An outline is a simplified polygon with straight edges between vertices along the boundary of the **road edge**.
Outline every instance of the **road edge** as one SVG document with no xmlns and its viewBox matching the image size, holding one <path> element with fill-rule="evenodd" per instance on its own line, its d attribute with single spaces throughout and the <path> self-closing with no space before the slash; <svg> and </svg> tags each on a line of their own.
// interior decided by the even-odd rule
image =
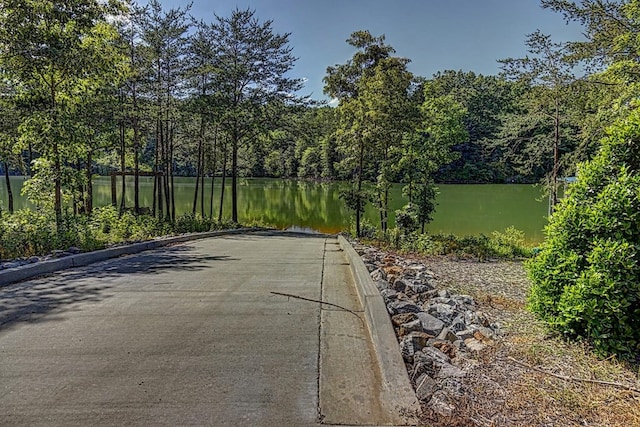
<svg viewBox="0 0 640 427">
<path fill-rule="evenodd" d="M 235 229 L 186 234 L 178 236 L 165 237 L 138 243 L 122 245 L 100 250 L 82 253 L 25 265 L 0 271 L 0 287 L 32 278 L 75 267 L 85 266 L 97 262 L 121 256 L 134 254 L 172 244 L 212 237 L 262 231 L 266 229 L 247 228 Z"/>
<path fill-rule="evenodd" d="M 349 262 L 360 301 L 364 310 L 368 329 L 381 374 L 382 384 L 381 403 L 395 425 L 417 425 L 420 410 L 420 406 L 410 381 L 390 319 L 383 299 L 373 281 L 361 258 L 352 246 L 343 236 L 339 235 L 338 240 Z"/>
</svg>

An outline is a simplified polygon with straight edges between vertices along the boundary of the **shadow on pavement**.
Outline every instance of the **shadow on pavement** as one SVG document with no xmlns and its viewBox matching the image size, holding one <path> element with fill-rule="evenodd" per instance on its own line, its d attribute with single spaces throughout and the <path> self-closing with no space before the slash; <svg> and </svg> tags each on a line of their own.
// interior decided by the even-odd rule
<svg viewBox="0 0 640 427">
<path fill-rule="evenodd" d="M 234 261 L 238 259 L 225 256 L 195 254 L 189 246 L 176 246 L 113 259 L 84 267 L 63 271 L 49 276 L 0 287 L 0 333 L 4 332 L 10 327 L 23 322 L 27 323 L 57 319 L 50 314 L 70 309 L 70 305 L 82 302 L 97 302 L 109 297 L 108 291 L 116 285 L 115 278 L 125 275 L 129 276 L 159 274 L 167 270 L 197 271 L 210 266 L 211 261 Z"/>
</svg>

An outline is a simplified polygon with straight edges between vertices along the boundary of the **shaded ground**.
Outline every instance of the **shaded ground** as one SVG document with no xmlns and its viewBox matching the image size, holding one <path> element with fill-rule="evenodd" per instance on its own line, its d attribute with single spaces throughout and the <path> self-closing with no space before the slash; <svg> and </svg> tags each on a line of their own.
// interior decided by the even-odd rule
<svg viewBox="0 0 640 427">
<path fill-rule="evenodd" d="M 429 413 L 425 414 L 425 424 L 436 426 L 640 426 L 640 393 L 625 388 L 579 381 L 581 379 L 615 382 L 630 388 L 640 389 L 640 368 L 619 362 L 613 358 L 602 360 L 597 357 L 583 344 L 567 342 L 561 338 L 548 333 L 544 326 L 525 310 L 525 301 L 529 283 L 521 262 L 504 261 L 480 262 L 465 260 L 454 260 L 444 257 L 420 258 L 435 275 L 437 286 L 454 292 L 472 295 L 483 311 L 502 325 L 503 339 L 496 345 L 488 348 L 479 355 L 476 365 L 466 379 L 465 393 L 452 417 L 444 418 Z M 547 373 L 552 373 L 573 379 L 561 379 Z"/>
</svg>

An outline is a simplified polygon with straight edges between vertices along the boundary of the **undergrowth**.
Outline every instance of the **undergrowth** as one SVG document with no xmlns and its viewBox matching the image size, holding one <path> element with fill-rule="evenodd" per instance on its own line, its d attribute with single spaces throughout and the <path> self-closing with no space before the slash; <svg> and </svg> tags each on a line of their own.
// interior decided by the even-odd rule
<svg viewBox="0 0 640 427">
<path fill-rule="evenodd" d="M 459 236 L 452 234 L 422 234 L 417 232 L 407 233 L 398 228 L 393 228 L 384 233 L 372 229 L 368 224 L 363 224 L 361 232 L 365 234 L 361 239 L 371 244 L 402 253 L 409 253 L 421 255 L 445 255 L 460 258 L 471 258 L 483 261 L 490 259 L 519 259 L 532 257 L 534 249 L 526 243 L 523 232 L 512 227 L 507 228 L 504 232 L 495 231 L 489 236 L 482 234 L 475 236 Z"/>
<path fill-rule="evenodd" d="M 44 255 L 54 250 L 64 250 L 70 247 L 76 247 L 83 251 L 90 251 L 104 248 L 114 244 L 146 240 L 160 236 L 193 232 L 200 232 L 232 228 L 238 225 L 230 222 L 219 222 L 197 215 L 185 214 L 177 218 L 173 223 L 148 215 L 136 215 L 128 211 L 119 214 L 116 208 L 109 206 L 95 209 L 91 216 L 79 215 L 64 215 L 61 231 L 57 232 L 54 214 L 45 211 L 29 210 L 20 210 L 10 215 L 5 214 L 0 221 L 0 259 L 13 259 Z"/>
</svg>

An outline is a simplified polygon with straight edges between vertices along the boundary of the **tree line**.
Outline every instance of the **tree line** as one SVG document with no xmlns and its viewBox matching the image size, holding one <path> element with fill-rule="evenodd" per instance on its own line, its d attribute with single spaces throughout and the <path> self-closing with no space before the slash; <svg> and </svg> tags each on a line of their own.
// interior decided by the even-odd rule
<svg viewBox="0 0 640 427">
<path fill-rule="evenodd" d="M 0 125 L 0 158 L 7 181 L 10 170 L 31 176 L 24 189 L 35 204 L 55 211 L 57 225 L 62 223 L 63 206 L 72 206 L 75 212 L 91 212 L 91 175 L 122 172 L 120 210 L 125 210 L 125 172 L 134 176 L 134 212 L 144 211 L 139 201 L 139 175 L 150 174 L 154 180 L 152 215 L 175 221 L 174 176 L 196 176 L 192 213 L 222 219 L 222 211 L 204 205 L 204 192 L 213 190 L 213 180 L 231 180 L 232 220 L 237 221 L 237 180 L 239 176 L 274 177 L 353 181 L 353 188 L 342 194 L 346 204 L 353 209 L 358 223 L 365 204 L 374 203 L 380 211 L 380 229 L 388 227 L 388 192 L 391 182 L 403 182 L 408 204 L 397 216 L 407 229 L 423 228 L 434 208 L 435 182 L 483 183 L 547 181 L 554 203 L 557 178 L 572 175 L 578 162 L 592 157 L 608 123 L 624 115 L 637 95 L 636 86 L 627 83 L 638 67 L 631 43 L 637 27 L 636 2 L 542 0 L 542 5 L 584 25 L 587 41 L 560 43 L 538 31 L 526 36 L 527 57 L 501 59 L 502 72 L 497 77 L 447 69 L 427 79 L 408 72 L 409 59 L 398 57 L 384 38 L 363 30 L 354 32 L 346 42 L 354 48 L 353 58 L 327 68 L 324 92 L 338 103 L 334 109 L 297 95 L 303 80 L 289 77 L 296 63 L 286 34 L 275 33 L 271 21 L 260 21 L 253 10 L 232 10 L 229 16 L 214 16 L 210 22 L 192 19 L 188 7 L 165 10 L 157 0 L 143 7 L 131 1 L 102 2 L 95 0 L 40 1 L 2 0 L 0 6 L 0 57 L 2 121 Z M 220 208 L 226 195 L 223 184 L 218 198 Z M 631 46 L 617 51 L 622 39 Z"/>
</svg>

